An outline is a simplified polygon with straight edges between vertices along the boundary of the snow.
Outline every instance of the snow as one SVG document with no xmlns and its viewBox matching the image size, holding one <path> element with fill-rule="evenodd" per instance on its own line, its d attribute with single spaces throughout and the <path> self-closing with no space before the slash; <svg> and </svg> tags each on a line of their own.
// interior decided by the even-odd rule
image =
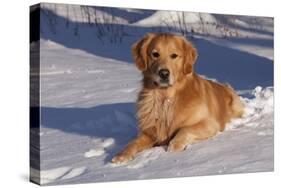
<svg viewBox="0 0 281 188">
<path fill-rule="evenodd" d="M 206 13 L 202 13 L 188 12 L 183 13 L 178 11 L 169 11 L 159 10 L 161 11 L 157 11 L 152 15 L 133 24 L 136 25 L 147 27 L 157 26 L 161 25 L 177 23 L 184 19 L 184 22 L 187 23 L 198 23 L 202 22 L 207 23 L 216 23 L 216 21 L 215 17 L 210 14 Z"/>
<path fill-rule="evenodd" d="M 31 168 L 31 173 L 36 177 L 41 184 L 45 184 L 50 183 L 57 180 L 58 179 L 64 179 L 62 180 L 73 178 L 82 174 L 86 171 L 86 167 L 81 167 L 72 169 L 69 167 L 59 167 L 61 168 L 57 168 L 48 170 L 42 170 L 39 172 L 38 170 L 32 169 Z M 40 180 L 39 179 L 38 174 L 40 174 Z"/>
<path fill-rule="evenodd" d="M 115 142 L 113 138 L 108 138 L 104 140 L 98 139 L 93 140 L 93 141 L 95 145 L 99 145 L 101 148 L 94 149 L 90 149 L 90 150 L 84 153 L 84 157 L 89 158 L 103 155 L 106 151 L 104 150 L 115 143 L 113 142 Z"/>
<path fill-rule="evenodd" d="M 96 156 L 98 156 L 102 155 L 106 152 L 102 149 L 92 149 L 90 150 L 83 155 L 87 158 L 88 158 Z"/>
<path fill-rule="evenodd" d="M 203 77 L 217 81 L 230 83 L 234 87 L 244 103 L 246 112 L 242 118 L 231 121 L 224 132 L 208 140 L 189 146 L 186 151 L 176 153 L 168 152 L 166 146 L 155 147 L 139 153 L 133 161 L 119 165 L 110 163 L 113 156 L 137 135 L 138 130 L 135 115 L 135 102 L 141 86 L 141 74 L 132 62 L 130 51 L 131 44 L 140 38 L 145 32 L 151 32 L 150 28 L 145 28 L 148 22 L 156 25 L 157 15 L 166 13 L 157 11 L 152 13 L 140 10 L 120 9 L 114 11 L 126 26 L 125 31 L 131 35 L 123 38 L 123 42 L 111 43 L 108 37 L 100 40 L 96 37 L 95 28 L 84 23 L 83 19 L 79 17 L 75 19 L 73 11 L 66 17 L 63 12 L 67 10 L 64 5 L 57 5 L 62 13 L 56 17 L 59 24 L 55 27 L 55 33 L 51 32 L 44 16 L 42 22 L 40 45 L 40 58 L 41 120 L 40 131 L 35 128 L 31 128 L 31 137 L 35 139 L 40 138 L 40 144 L 31 146 L 31 153 L 40 152 L 40 165 L 36 164 L 36 157 L 31 155 L 31 176 L 33 180 L 45 185 L 128 180 L 175 177 L 270 171 L 274 170 L 273 140 L 274 134 L 273 119 L 274 115 L 273 60 L 273 37 L 270 33 L 272 25 L 270 18 L 258 18 L 265 24 L 264 28 L 253 28 L 253 22 L 251 18 L 237 17 L 237 21 L 227 18 L 226 23 L 236 23 L 244 28 L 240 29 L 241 33 L 247 33 L 248 38 L 239 37 L 217 38 L 213 36 L 204 36 L 199 33 L 193 36 L 192 41 L 198 50 L 199 56 L 195 69 Z M 64 26 L 67 18 L 71 19 L 70 25 L 79 22 L 79 35 L 74 35 L 73 30 Z M 222 18 L 216 15 L 206 14 L 204 23 L 213 21 L 221 22 Z M 54 17 L 58 11 L 49 4 L 44 4 Z M 190 23 L 196 23 L 196 13 L 190 13 Z M 39 54 L 31 48 L 31 59 Z M 125 17 L 129 16 L 135 15 L 135 22 Z M 103 9 L 99 10 L 110 16 L 110 11 Z M 37 47 L 37 43 L 33 41 L 32 46 Z M 80 10 L 78 6 L 73 6 L 75 10 Z M 251 29 L 246 31 L 246 27 Z"/>
<path fill-rule="evenodd" d="M 210 37 L 205 37 L 203 38 L 213 43 L 221 46 L 230 48 L 256 55 L 262 57 L 269 58 L 267 59 L 273 60 L 274 58 L 274 54 L 272 49 L 273 45 L 273 41 L 272 40 L 260 39 L 256 39 L 256 43 L 252 44 L 251 43 L 249 39 L 242 39 L 244 41 L 242 44 L 241 39 L 230 39 L 226 40 L 227 39 L 222 39 Z M 244 42 L 248 40 L 249 40 L 248 44 Z M 260 45 L 257 45 L 257 43 L 260 43 Z"/>
<path fill-rule="evenodd" d="M 239 126 L 243 126 L 251 128 L 258 128 L 258 127 L 262 129 L 263 130 L 257 133 L 260 135 L 273 135 L 273 127 L 269 127 L 265 126 L 266 124 L 270 122 L 273 124 L 273 100 L 274 98 L 273 93 L 273 89 L 272 87 L 268 87 L 264 89 L 262 87 L 258 86 L 252 91 L 252 95 L 256 96 L 254 97 L 256 98 L 250 99 L 244 98 L 242 99 L 246 105 L 244 115 L 242 119 L 237 119 L 230 123 L 230 129 L 235 129 L 241 127 Z"/>
<path fill-rule="evenodd" d="M 47 41 L 41 41 L 42 56 L 48 56 L 58 62 L 55 62 L 57 69 L 67 69 L 76 70 L 68 74 L 41 75 L 42 103 L 41 113 L 42 121 L 40 138 L 41 142 L 41 183 L 51 185 L 78 182 L 107 181 L 133 179 L 138 179 L 218 174 L 223 173 L 253 172 L 258 171 L 273 171 L 273 87 L 263 88 L 259 86 L 250 91 L 251 98 L 242 98 L 246 105 L 246 115 L 241 119 L 237 119 L 230 123 L 227 131 L 207 141 L 189 147 L 186 151 L 178 153 L 170 153 L 166 151 L 166 147 L 156 147 L 138 154 L 136 159 L 127 164 L 119 165 L 110 163 L 112 156 L 126 145 L 137 133 L 134 102 L 136 98 L 137 91 L 136 84 L 139 88 L 139 75 L 135 69 L 134 65 L 111 61 L 83 52 L 65 48 L 51 48 L 43 43 Z M 111 88 L 107 86 L 116 79 L 123 83 L 121 87 Z M 102 74 L 99 72 L 88 74 L 86 70 L 102 70 L 98 63 L 102 61 L 104 66 Z M 59 58 L 54 58 L 64 53 L 70 60 L 61 62 Z M 42 67 L 47 67 L 48 61 L 42 61 Z M 121 73 L 114 75 L 114 71 L 118 68 Z M 92 76 L 93 74 L 98 76 L 93 81 Z M 107 68 L 107 64 L 108 64 L 116 69 Z M 83 64 L 76 65 L 83 59 Z M 76 85 L 72 82 L 74 78 Z M 91 64 L 86 62 L 91 60 Z M 43 68 L 42 72 L 47 71 Z"/>
<path fill-rule="evenodd" d="M 85 172 L 86 171 L 86 167 L 78 167 L 80 168 L 75 168 L 73 169 L 67 174 L 60 179 L 64 179 L 62 180 L 66 179 L 70 179 L 73 178 L 77 176 L 79 176 Z"/>
<path fill-rule="evenodd" d="M 113 138 L 107 138 L 109 139 L 105 139 L 102 144 L 103 147 L 108 147 L 114 144 L 114 142 L 115 142 Z"/>
</svg>

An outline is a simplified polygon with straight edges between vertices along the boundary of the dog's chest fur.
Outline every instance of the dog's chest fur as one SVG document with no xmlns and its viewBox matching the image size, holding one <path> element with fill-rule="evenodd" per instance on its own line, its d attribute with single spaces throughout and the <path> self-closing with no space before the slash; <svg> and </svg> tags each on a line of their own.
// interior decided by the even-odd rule
<svg viewBox="0 0 281 188">
<path fill-rule="evenodd" d="M 138 104 L 138 108 L 137 117 L 139 122 L 139 126 L 141 130 L 145 130 L 149 128 L 154 129 L 155 137 L 159 143 L 163 142 L 168 139 L 171 135 L 171 131 L 173 122 L 173 116 L 174 98 L 168 97 L 167 93 L 160 90 L 152 90 L 148 91 L 142 91 L 140 94 Z"/>
</svg>

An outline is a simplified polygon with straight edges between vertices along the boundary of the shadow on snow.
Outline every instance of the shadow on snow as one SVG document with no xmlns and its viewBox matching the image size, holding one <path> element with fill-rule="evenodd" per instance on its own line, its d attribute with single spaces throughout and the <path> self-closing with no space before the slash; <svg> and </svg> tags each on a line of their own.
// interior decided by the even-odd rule
<svg viewBox="0 0 281 188">
<path fill-rule="evenodd" d="M 137 125 L 135 117 L 135 103 L 118 103 L 116 104 L 110 104 L 102 105 L 90 108 L 63 108 L 41 107 L 41 127 L 46 128 L 56 129 L 68 133 L 77 134 L 94 138 L 102 138 L 100 139 L 112 138 L 115 140 L 115 144 L 107 149 L 107 156 L 104 163 L 106 163 L 132 139 L 136 136 L 138 130 L 136 125 Z"/>
<path fill-rule="evenodd" d="M 227 82 L 232 85 L 236 89 L 253 89 L 256 85 L 265 86 L 273 86 L 273 63 L 269 59 L 238 50 L 220 46 L 201 38 L 191 39 L 198 50 L 199 56 L 198 60 L 195 66 L 197 72 L 211 78 L 214 78 L 221 82 Z M 51 32 L 48 28 L 44 28 L 44 19 L 41 18 L 42 31 L 41 38 L 47 39 L 58 43 L 70 48 L 77 49 L 81 49 L 87 52 L 95 55 L 122 61 L 127 62 L 133 62 L 131 55 L 131 45 L 138 39 L 148 32 L 153 32 L 161 30 L 167 30 L 167 28 L 148 28 L 128 25 L 108 24 L 103 24 L 103 27 L 124 27 L 124 36 L 120 36 L 121 43 L 114 43 L 107 41 L 107 38 L 102 39 L 98 39 L 97 36 L 96 26 L 91 27 L 86 23 L 81 23 L 73 22 L 55 14 L 51 11 L 46 9 L 48 17 L 52 16 L 56 18 L 57 27 L 55 33 Z M 250 44 L 255 44 L 261 46 L 273 46 L 272 40 L 262 39 L 225 39 L 228 40 L 232 40 L 235 42 L 245 42 L 245 40 Z M 74 37 L 71 27 L 77 24 L 79 24 L 79 35 Z M 65 23 L 70 22 L 70 28 L 66 28 Z M 117 36 L 111 36 L 108 33 L 108 38 Z M 101 40 L 105 43 L 102 45 Z"/>
</svg>

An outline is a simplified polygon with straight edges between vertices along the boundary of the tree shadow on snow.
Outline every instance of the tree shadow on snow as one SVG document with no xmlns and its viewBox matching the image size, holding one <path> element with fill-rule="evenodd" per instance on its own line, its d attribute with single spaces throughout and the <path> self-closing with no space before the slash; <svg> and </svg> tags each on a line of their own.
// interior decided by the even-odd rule
<svg viewBox="0 0 281 188">
<path fill-rule="evenodd" d="M 104 139 L 109 138 L 113 138 L 115 142 L 112 146 L 106 148 L 107 156 L 105 160 L 106 163 L 131 140 L 136 136 L 138 130 L 135 117 L 135 103 L 118 103 L 116 104 L 107 104 L 94 107 L 90 108 L 63 108 L 41 107 L 41 127 L 46 128 L 56 129 L 68 133 L 77 134 L 94 138 Z"/>
</svg>

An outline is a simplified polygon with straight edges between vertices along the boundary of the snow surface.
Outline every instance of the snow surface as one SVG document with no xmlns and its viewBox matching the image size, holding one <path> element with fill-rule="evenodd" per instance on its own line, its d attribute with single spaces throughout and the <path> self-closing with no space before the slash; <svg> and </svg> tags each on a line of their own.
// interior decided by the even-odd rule
<svg viewBox="0 0 281 188">
<path fill-rule="evenodd" d="M 183 19 L 185 23 L 200 23 L 201 21 L 205 23 L 216 23 L 216 19 L 211 14 L 205 13 L 185 12 L 183 13 L 179 11 L 166 11 L 162 10 L 160 11 L 156 11 L 154 14 L 147 18 L 141 20 L 135 23 L 135 25 L 140 25 L 146 27 L 159 26 L 159 23 L 163 25 L 171 23 L 170 24 L 176 23 Z"/>
<path fill-rule="evenodd" d="M 240 119 L 236 119 L 229 123 L 227 130 L 211 139 L 191 146 L 183 152 L 171 153 L 166 151 L 166 146 L 155 147 L 138 154 L 134 160 L 126 164 L 118 165 L 110 163 L 111 158 L 136 136 L 137 130 L 135 115 L 135 101 L 141 86 L 141 75 L 132 62 L 130 51 L 130 45 L 145 33 L 152 31 L 137 24 L 153 19 L 157 14 L 140 10 L 119 9 L 115 12 L 126 25 L 126 31 L 129 35 L 123 38 L 123 42 L 117 43 L 110 42 L 109 37 L 99 41 L 94 32 L 95 28 L 82 23 L 80 18 L 75 20 L 72 12 L 67 16 L 71 18 L 69 29 L 65 25 L 66 17 L 62 14 L 56 16 L 55 8 L 48 4 L 46 11 L 51 15 L 56 17 L 57 24 L 54 29 L 49 28 L 47 16 L 41 17 L 40 59 L 41 119 L 40 132 L 36 128 L 31 129 L 31 138 L 40 136 L 40 144 L 31 146 L 31 153 L 40 151 L 41 165 L 31 162 L 31 175 L 35 181 L 40 180 L 41 184 L 52 185 L 61 184 L 160 178 L 237 173 L 272 171 L 274 167 L 273 142 L 274 133 L 273 120 L 273 102 L 274 98 L 273 77 L 273 43 L 271 19 L 262 20 L 266 27 L 261 33 L 260 28 L 252 28 L 252 19 L 248 19 L 237 17 L 238 21 L 227 19 L 229 23 L 235 22 L 242 27 L 241 32 L 247 27 L 251 29 L 247 38 L 234 37 L 228 38 L 213 38 L 209 36 L 195 35 L 192 41 L 198 50 L 199 56 L 196 66 L 196 71 L 204 77 L 221 82 L 227 82 L 234 86 L 246 106 L 246 114 Z M 74 34 L 71 26 L 79 22 L 79 35 Z M 38 56 L 38 52 L 31 48 L 31 58 Z M 223 18 L 210 14 L 211 18 L 218 20 Z M 128 17 L 136 15 L 134 24 Z M 35 47 L 39 43 L 33 42 L 31 46 Z M 110 13 L 105 9 L 98 9 L 105 12 Z M 36 161 L 33 154 L 31 160 Z"/>
</svg>

